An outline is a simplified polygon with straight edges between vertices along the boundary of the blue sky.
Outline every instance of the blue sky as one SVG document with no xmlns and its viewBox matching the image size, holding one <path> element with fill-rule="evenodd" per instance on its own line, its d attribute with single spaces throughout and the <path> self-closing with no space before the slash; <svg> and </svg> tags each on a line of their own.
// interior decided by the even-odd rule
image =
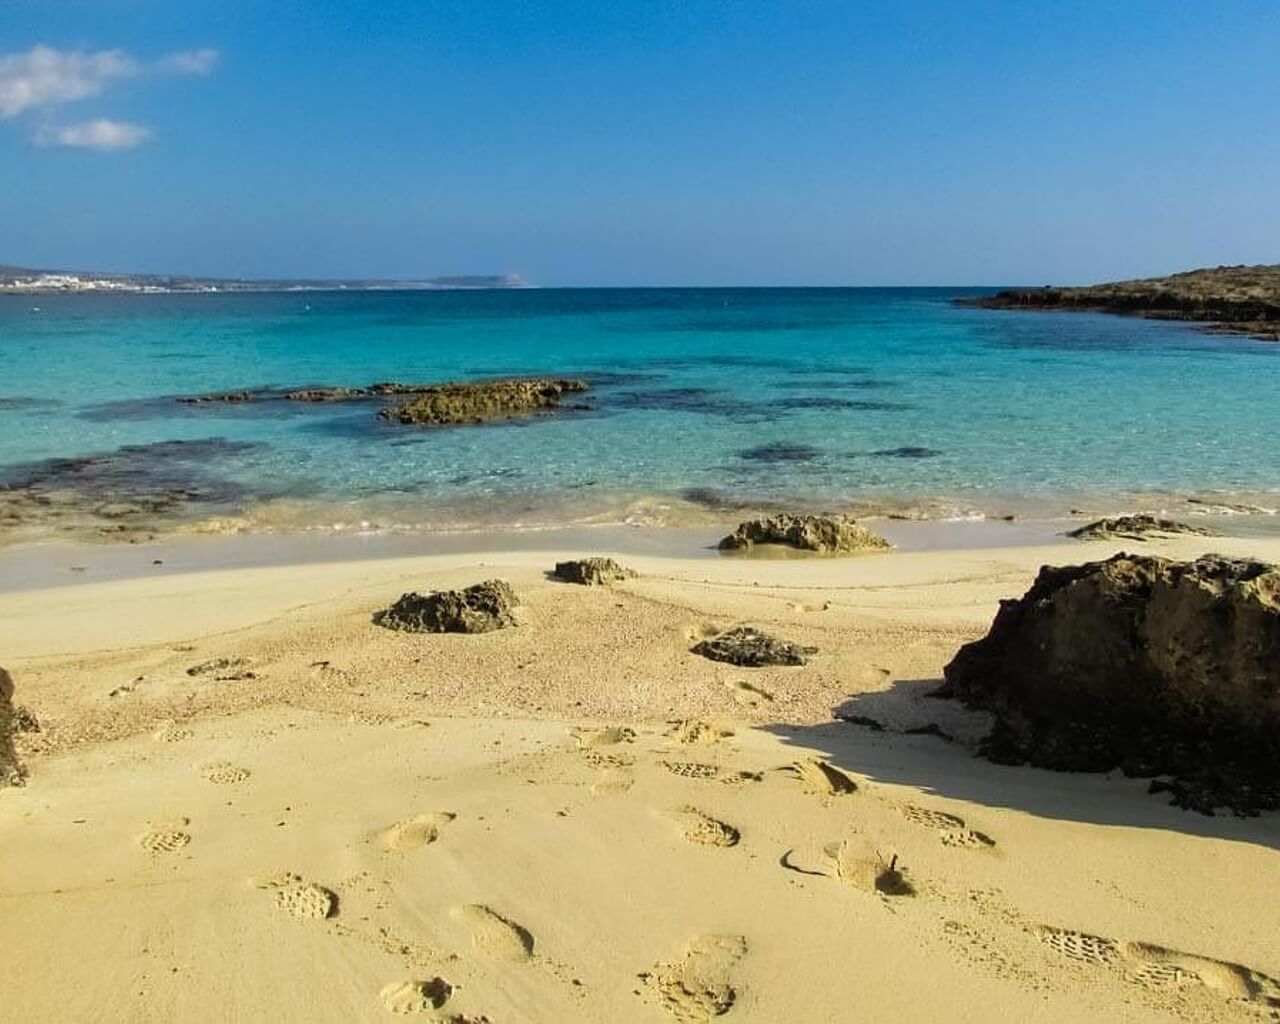
<svg viewBox="0 0 1280 1024">
<path fill-rule="evenodd" d="M 302 0 L 5 0 L 0 6 L 0 262 L 235 275 L 412 276 L 468 272 L 518 272 L 540 285 L 1061 283 L 1160 273 L 1197 265 L 1280 260 L 1280 2 L 1250 2 L 823 2 L 519 3 Z"/>
</svg>

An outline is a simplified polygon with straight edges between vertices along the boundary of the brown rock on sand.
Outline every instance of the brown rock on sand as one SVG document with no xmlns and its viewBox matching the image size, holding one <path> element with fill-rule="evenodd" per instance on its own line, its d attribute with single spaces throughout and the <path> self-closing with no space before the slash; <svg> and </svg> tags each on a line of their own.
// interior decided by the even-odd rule
<svg viewBox="0 0 1280 1024">
<path fill-rule="evenodd" d="M 372 618 L 375 624 L 391 629 L 412 632 L 437 632 L 483 633 L 515 625 L 513 609 L 519 602 L 509 583 L 499 579 L 493 579 L 459 590 L 434 592 L 425 594 L 413 592 L 404 594 L 389 608 L 376 613 Z"/>
<path fill-rule="evenodd" d="M 15 689 L 11 676 L 5 669 L 0 668 L 0 787 L 22 785 L 25 780 L 25 772 L 18 759 L 13 742 L 13 735 L 17 731 L 16 714 L 12 701 Z"/>
<path fill-rule="evenodd" d="M 740 524 L 734 532 L 720 541 L 719 548 L 723 550 L 744 550 L 759 544 L 779 544 L 802 550 L 824 553 L 850 553 L 864 551 L 888 550 L 890 543 L 849 517 L 841 515 L 804 515 L 780 514 L 771 517 L 747 521 Z"/>
<path fill-rule="evenodd" d="M 1212 536 L 1212 530 L 1146 514 L 1138 514 L 1104 518 L 1067 532 L 1068 536 L 1080 539 L 1124 539 L 1140 541 L 1167 535 L 1189 535 Z"/>
<path fill-rule="evenodd" d="M 743 667 L 796 666 L 807 664 L 807 656 L 817 652 L 817 648 L 800 645 L 774 637 L 748 626 L 734 628 L 698 643 L 690 650 L 709 659 Z"/>
<path fill-rule="evenodd" d="M 603 585 L 636 577 L 636 572 L 621 565 L 613 559 L 600 557 L 590 557 L 581 559 L 558 562 L 555 567 L 553 575 L 562 581 L 584 585 Z"/>
<path fill-rule="evenodd" d="M 1132 776 L 1173 775 L 1177 782 L 1156 784 L 1173 792 L 1175 803 L 1206 811 L 1224 803 L 1241 812 L 1280 806 L 1280 568 L 1263 562 L 1210 555 L 1186 563 L 1152 556 L 1119 554 L 1109 559 L 1077 566 L 1043 567 L 1031 588 L 1021 599 L 1004 601 L 986 637 L 963 647 L 945 669 L 946 693 L 997 714 L 997 727 L 985 744 L 988 757 L 1006 763 L 1028 762 L 1049 769 L 1105 771 L 1119 766 Z"/>
</svg>

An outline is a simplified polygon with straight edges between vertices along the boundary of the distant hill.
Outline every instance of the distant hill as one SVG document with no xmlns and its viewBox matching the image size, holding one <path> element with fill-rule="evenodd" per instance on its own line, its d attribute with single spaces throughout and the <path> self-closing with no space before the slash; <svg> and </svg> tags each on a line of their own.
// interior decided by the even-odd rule
<svg viewBox="0 0 1280 1024">
<path fill-rule="evenodd" d="M 266 279 L 198 277 L 174 275 L 45 269 L 0 265 L 0 293 L 40 294 L 70 292 L 124 292 L 147 293 L 200 292 L 249 292 L 278 291 L 419 289 L 426 290 L 476 289 L 510 289 L 530 287 L 517 275 L 459 275 L 412 279 Z"/>
<path fill-rule="evenodd" d="M 1246 335 L 1267 340 L 1280 340 L 1280 265 L 1241 265 L 1199 269 L 1163 277 L 1081 286 L 1006 290 L 985 298 L 959 300 L 965 304 L 997 309 L 1076 310 L 1200 322 L 1213 331 Z"/>
</svg>

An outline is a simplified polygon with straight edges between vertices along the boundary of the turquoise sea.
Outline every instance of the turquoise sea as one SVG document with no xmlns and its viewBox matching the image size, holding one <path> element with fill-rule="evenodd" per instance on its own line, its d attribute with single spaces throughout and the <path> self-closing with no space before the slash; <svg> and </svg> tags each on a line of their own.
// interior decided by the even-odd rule
<svg viewBox="0 0 1280 1024">
<path fill-rule="evenodd" d="M 26 536 L 71 528 L 52 513 L 69 509 L 100 526 L 150 509 L 158 522 L 217 519 L 226 529 L 483 527 L 615 521 L 678 523 L 746 504 L 867 508 L 941 517 L 1066 512 L 1072 508 L 1184 507 L 1187 497 L 1215 505 L 1280 506 L 1280 344 L 1204 334 L 1185 325 L 1093 315 L 984 311 L 951 303 L 977 289 L 656 289 L 303 293 L 0 297 L 0 495 L 40 492 L 42 505 L 10 505 L 6 526 Z M 378 420 L 376 403 L 309 405 L 280 401 L 185 406 L 173 397 L 225 389 L 433 381 L 513 374 L 573 375 L 590 379 L 592 410 L 506 425 L 439 429 L 403 427 Z"/>
</svg>

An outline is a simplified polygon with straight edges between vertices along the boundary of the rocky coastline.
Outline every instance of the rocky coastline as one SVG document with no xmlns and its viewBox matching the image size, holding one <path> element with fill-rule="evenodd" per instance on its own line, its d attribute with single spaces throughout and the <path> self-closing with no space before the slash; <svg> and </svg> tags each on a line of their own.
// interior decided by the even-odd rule
<svg viewBox="0 0 1280 1024">
<path fill-rule="evenodd" d="M 988 297 L 958 299 L 956 303 L 988 309 L 1096 312 L 1156 319 L 1194 322 L 1215 333 L 1241 335 L 1261 340 L 1280 341 L 1280 265 L 1260 266 L 1225 266 L 1199 269 L 1162 277 L 1080 286 L 1009 289 Z"/>
</svg>

